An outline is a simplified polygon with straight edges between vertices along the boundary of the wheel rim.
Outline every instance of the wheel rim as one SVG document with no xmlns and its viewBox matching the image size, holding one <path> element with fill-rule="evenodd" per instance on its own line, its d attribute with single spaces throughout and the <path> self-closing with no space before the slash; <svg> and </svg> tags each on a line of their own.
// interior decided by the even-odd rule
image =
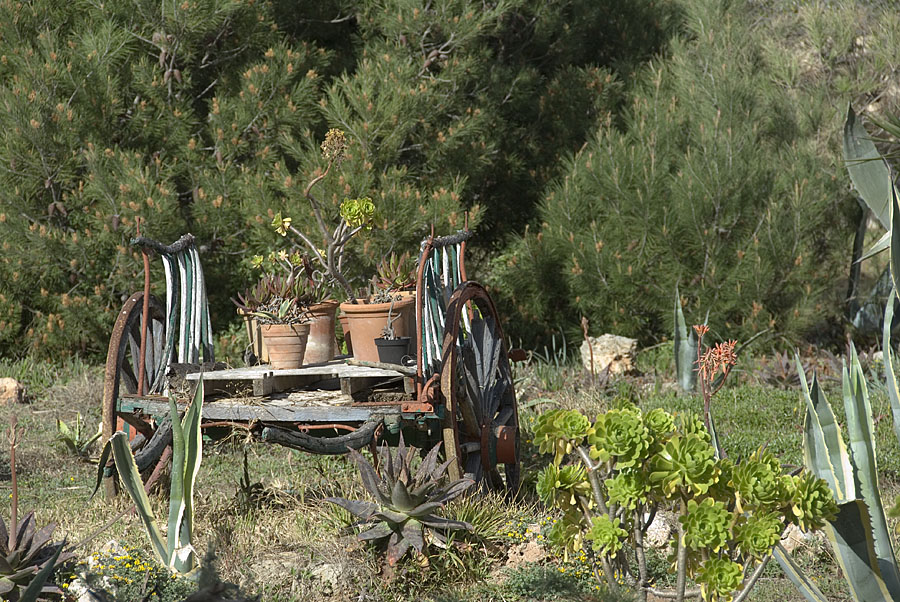
<svg viewBox="0 0 900 602">
<path fill-rule="evenodd" d="M 153 434 L 149 424 L 131 416 L 126 424 L 116 410 L 117 401 L 121 394 L 136 394 L 140 360 L 140 346 L 143 300 L 143 293 L 139 292 L 129 297 L 118 316 L 111 335 L 106 364 L 102 413 L 104 443 L 116 430 L 125 429 L 133 439 L 136 430 L 142 430 L 147 440 Z M 155 297 L 151 296 L 149 301 L 150 315 L 147 331 L 144 386 L 145 395 L 153 392 L 153 381 L 165 364 L 163 347 L 165 339 L 164 324 L 164 310 Z"/>
<path fill-rule="evenodd" d="M 444 333 L 441 378 L 441 390 L 445 401 L 444 442 L 448 455 L 455 450 L 457 461 L 451 465 L 451 472 L 455 478 L 468 475 L 489 489 L 515 491 L 519 483 L 519 462 L 518 419 L 514 386 L 505 342 L 495 307 L 485 289 L 476 283 L 467 282 L 460 286 L 450 299 Z"/>
</svg>

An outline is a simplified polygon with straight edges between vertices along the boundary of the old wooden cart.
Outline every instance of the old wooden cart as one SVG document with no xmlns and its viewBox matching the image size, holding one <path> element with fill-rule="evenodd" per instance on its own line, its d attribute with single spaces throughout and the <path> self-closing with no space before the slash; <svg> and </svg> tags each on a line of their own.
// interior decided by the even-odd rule
<svg viewBox="0 0 900 602">
<path fill-rule="evenodd" d="M 169 435 L 163 425 L 168 414 L 168 395 L 174 394 L 182 406 L 188 403 L 188 392 L 202 375 L 204 384 L 203 427 L 243 427 L 264 440 L 316 453 L 338 454 L 382 441 L 395 441 L 402 430 L 405 439 L 426 448 L 442 440 L 445 452 L 457 459 L 450 467 L 451 478 L 469 475 L 486 488 L 514 491 L 519 485 L 519 432 L 517 407 L 509 355 L 496 309 L 484 286 L 466 279 L 464 256 L 468 231 L 445 237 L 430 236 L 422 242 L 416 281 L 416 366 L 383 366 L 342 358 L 293 370 L 273 370 L 267 365 L 233 369 L 215 369 L 204 280 L 193 238 L 188 234 L 169 247 L 140 237 L 132 241 L 144 250 L 145 273 L 148 268 L 147 251 L 157 252 L 164 261 L 167 285 L 165 306 L 149 293 L 149 273 L 145 278 L 145 290 L 129 297 L 116 321 L 109 345 L 103 400 L 103 438 L 123 429 L 134 433 L 139 468 L 157 474 L 168 460 Z M 115 480 L 108 478 L 107 490 L 115 489 Z"/>
</svg>

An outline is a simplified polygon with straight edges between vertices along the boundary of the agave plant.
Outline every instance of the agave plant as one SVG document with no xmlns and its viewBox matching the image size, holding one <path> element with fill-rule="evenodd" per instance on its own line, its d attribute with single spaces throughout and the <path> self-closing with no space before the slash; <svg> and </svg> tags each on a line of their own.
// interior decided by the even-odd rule
<svg viewBox="0 0 900 602">
<path fill-rule="evenodd" d="M 167 538 L 163 536 L 146 492 L 126 434 L 120 431 L 114 434 L 105 445 L 100 457 L 94 495 L 98 490 L 104 476 L 105 468 L 111 453 L 124 488 L 132 499 L 150 541 L 154 554 L 162 564 L 174 572 L 185 574 L 195 571 L 197 560 L 192 544 L 194 505 L 193 495 L 202 458 L 202 437 L 200 429 L 204 391 L 203 379 L 201 375 L 192 403 L 180 419 L 174 396 L 169 398 L 170 415 L 172 426 L 172 460 Z"/>
<path fill-rule="evenodd" d="M 446 544 L 446 532 L 453 530 L 473 531 L 472 525 L 466 522 L 447 519 L 433 513 L 474 485 L 474 480 L 466 478 L 443 484 L 449 466 L 456 458 L 450 458 L 438 465 L 439 443 L 432 448 L 415 471 L 412 465 L 413 458 L 417 455 L 417 448 L 405 446 L 402 435 L 395 455 L 384 445 L 379 453 L 382 472 L 380 476 L 370 462 L 356 450 L 349 450 L 349 456 L 358 465 L 363 485 L 376 501 L 352 500 L 330 497 L 325 500 L 343 508 L 362 520 L 357 525 L 367 527 L 357 537 L 364 541 L 388 540 L 386 561 L 392 567 L 412 548 L 420 555 L 424 554 L 428 543 Z"/>
<path fill-rule="evenodd" d="M 56 525 L 52 523 L 40 529 L 36 528 L 34 512 L 29 512 L 18 524 L 15 530 L 10 533 L 5 522 L 0 517 L 0 597 L 11 602 L 20 602 L 27 599 L 25 595 L 26 590 L 34 583 L 31 589 L 37 593 L 57 593 L 58 589 L 53 585 L 44 585 L 49 574 L 61 564 L 75 556 L 69 552 L 62 553 L 62 544 L 50 542 Z"/>
<path fill-rule="evenodd" d="M 10 530 L 0 517 L 0 599 L 12 602 L 33 602 L 43 593 L 59 593 L 58 587 L 51 585 L 45 585 L 52 572 L 60 565 L 75 556 L 70 552 L 63 552 L 64 543 L 50 543 L 56 525 L 52 523 L 37 530 L 34 512 L 30 512 L 18 522 L 18 492 L 16 474 L 15 451 L 18 441 L 15 416 L 13 418 L 9 433 L 12 490 Z"/>
</svg>

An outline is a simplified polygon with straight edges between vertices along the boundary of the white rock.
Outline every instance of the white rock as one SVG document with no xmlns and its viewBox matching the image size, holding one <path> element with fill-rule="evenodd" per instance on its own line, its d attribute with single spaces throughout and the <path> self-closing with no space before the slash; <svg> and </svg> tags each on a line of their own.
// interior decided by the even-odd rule
<svg viewBox="0 0 900 602">
<path fill-rule="evenodd" d="M 645 547 L 664 550 L 672 543 L 677 536 L 675 533 L 675 522 L 677 519 L 673 513 L 665 511 L 659 511 L 644 535 L 644 541 Z"/>
<path fill-rule="evenodd" d="M 605 334 L 600 337 L 589 337 L 590 345 L 587 340 L 582 343 L 580 350 L 583 365 L 586 371 L 591 371 L 591 360 L 593 356 L 593 374 L 598 374 L 609 366 L 609 374 L 622 374 L 633 370 L 634 356 L 637 350 L 637 340 L 611 334 Z"/>
<path fill-rule="evenodd" d="M 0 405 L 6 405 L 10 403 L 23 403 L 25 400 L 25 387 L 15 379 L 10 377 L 0 378 Z"/>
</svg>

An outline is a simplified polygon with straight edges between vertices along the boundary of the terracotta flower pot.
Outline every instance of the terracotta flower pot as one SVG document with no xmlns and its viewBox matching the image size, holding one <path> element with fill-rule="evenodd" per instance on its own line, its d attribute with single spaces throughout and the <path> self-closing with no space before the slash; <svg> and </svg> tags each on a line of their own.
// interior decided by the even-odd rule
<svg viewBox="0 0 900 602">
<path fill-rule="evenodd" d="M 343 312 L 341 312 L 338 317 L 343 335 L 344 340 L 346 344 L 347 349 L 347 353 L 351 356 L 353 355 L 353 351 L 352 340 L 350 331 L 349 326 L 349 319 L 347 315 Z"/>
<path fill-rule="evenodd" d="M 309 312 L 311 316 L 309 337 L 304 358 L 304 364 L 312 364 L 330 361 L 335 355 L 335 316 L 340 302 L 328 300 L 310 307 Z"/>
<path fill-rule="evenodd" d="M 382 331 L 387 325 L 388 313 L 392 303 L 383 303 L 371 304 L 359 299 L 357 304 L 343 302 L 340 306 L 342 313 L 348 317 L 348 328 L 352 338 L 353 346 L 353 357 L 359 360 L 378 362 L 379 358 L 375 340 L 382 337 Z M 400 337 L 411 336 L 414 327 L 410 326 L 415 323 L 415 297 L 407 297 L 393 303 L 392 317 L 400 315 L 393 323 L 395 336 Z"/>
<path fill-rule="evenodd" d="M 298 368 L 302 365 L 310 330 L 310 323 L 301 324 L 261 324 L 260 329 L 269 353 L 269 364 L 275 369 L 289 369 Z"/>
<path fill-rule="evenodd" d="M 254 316 L 250 313 L 238 308 L 237 312 L 241 317 L 247 333 L 250 345 L 250 350 L 260 363 L 268 363 L 268 352 L 261 334 L 260 325 Z"/>
</svg>

